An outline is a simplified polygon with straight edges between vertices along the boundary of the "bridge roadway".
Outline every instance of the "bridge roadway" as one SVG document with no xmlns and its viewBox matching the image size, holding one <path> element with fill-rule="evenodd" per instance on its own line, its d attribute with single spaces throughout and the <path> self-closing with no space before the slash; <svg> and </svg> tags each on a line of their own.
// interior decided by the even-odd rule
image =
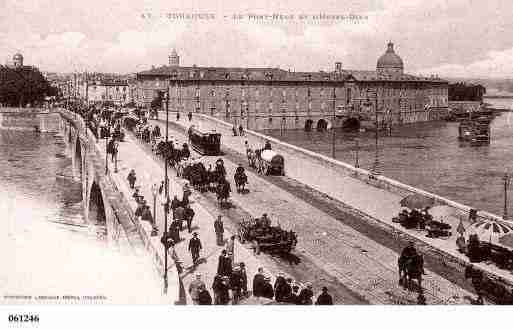
<svg viewBox="0 0 513 330">
<path fill-rule="evenodd" d="M 231 198 L 237 208 L 222 212 L 230 219 L 232 228 L 243 217 L 251 216 L 256 217 L 267 211 L 274 222 L 278 221 L 282 227 L 296 231 L 299 236 L 299 242 L 295 254 L 297 260 L 284 260 L 263 255 L 259 256 L 259 261 L 272 271 L 284 271 L 300 281 L 312 281 L 317 290 L 325 283 L 335 295 L 337 303 L 411 304 L 416 302 L 416 294 L 405 290 L 398 286 L 396 264 L 398 255 L 397 248 L 378 243 L 381 240 L 371 236 L 373 231 L 367 228 L 368 236 L 352 226 L 356 222 L 365 227 L 361 220 L 343 210 L 340 204 L 332 200 L 328 202 L 323 196 L 318 196 L 306 187 L 289 179 L 287 184 L 277 184 L 270 178 L 264 178 L 248 172 L 251 193 L 244 195 L 234 193 Z M 427 302 L 431 304 L 468 304 L 467 297 L 474 295 L 469 291 L 451 282 L 434 272 L 428 270 L 424 280 Z M 142 146 L 131 145 L 136 142 L 130 139 L 120 145 L 120 158 L 124 162 L 138 158 L 141 163 L 143 159 L 141 151 L 133 153 Z M 224 158 L 231 181 L 234 172 L 235 164 L 243 160 L 242 156 L 229 151 Z M 198 202 L 202 205 L 208 205 L 216 213 L 213 194 L 200 195 L 195 193 Z M 185 138 L 179 127 L 172 126 L 172 137 L 183 143 Z M 213 163 L 217 157 L 204 157 L 206 163 Z M 158 122 L 163 132 L 165 128 L 163 122 Z M 157 175 L 162 176 L 162 171 Z M 146 153 L 146 157 L 152 157 Z"/>
</svg>

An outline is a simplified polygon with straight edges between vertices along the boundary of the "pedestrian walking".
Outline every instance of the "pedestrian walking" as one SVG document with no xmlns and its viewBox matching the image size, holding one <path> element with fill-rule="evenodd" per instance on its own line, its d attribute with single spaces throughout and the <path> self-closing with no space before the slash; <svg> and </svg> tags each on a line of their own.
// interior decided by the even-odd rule
<svg viewBox="0 0 513 330">
<path fill-rule="evenodd" d="M 216 236 L 216 242 L 218 246 L 219 246 L 223 245 L 223 241 L 224 241 L 223 237 L 224 231 L 224 226 L 221 215 L 219 215 L 217 219 L 214 222 L 214 228 Z"/>
<path fill-rule="evenodd" d="M 232 264 L 231 259 L 227 256 L 227 252 L 226 250 L 222 250 L 221 254 L 218 259 L 218 263 L 217 274 L 221 275 L 222 276 L 230 276 L 232 272 Z"/>
<path fill-rule="evenodd" d="M 265 281 L 265 277 L 264 275 L 263 268 L 259 266 L 258 270 L 253 279 L 253 296 L 258 297 L 262 296 L 262 288 Z"/>
<path fill-rule="evenodd" d="M 312 305 L 313 303 L 312 299 L 314 294 L 313 293 L 312 288 L 312 284 L 308 282 L 304 285 L 307 286 L 301 290 L 299 295 L 298 298 L 299 301 L 301 305 Z"/>
<path fill-rule="evenodd" d="M 190 206 L 186 206 L 184 213 L 185 218 L 187 225 L 188 232 L 191 233 L 192 231 L 192 224 L 193 218 L 195 214 L 194 210 Z"/>
<path fill-rule="evenodd" d="M 198 305 L 199 303 L 199 294 L 201 286 L 205 286 L 205 284 L 201 279 L 201 274 L 197 273 L 194 280 L 190 283 L 188 290 L 194 305 Z"/>
<path fill-rule="evenodd" d="M 233 136 L 237 136 L 237 130 L 235 124 L 234 124 L 232 128 Z"/>
<path fill-rule="evenodd" d="M 265 279 L 262 285 L 262 291 L 261 293 L 262 297 L 268 298 L 269 299 L 273 299 L 274 295 L 274 291 L 273 287 L 271 283 L 271 277 L 267 275 L 266 274 Z"/>
<path fill-rule="evenodd" d="M 285 279 L 285 275 L 283 273 L 279 273 L 275 281 L 274 288 L 275 296 L 275 300 L 278 302 L 285 302 L 290 295 L 292 291 L 292 289 Z"/>
<path fill-rule="evenodd" d="M 128 175 L 127 178 L 128 181 L 130 186 L 130 189 L 134 189 L 135 187 L 136 178 L 136 174 L 134 169 L 131 169 L 131 170 Z"/>
<path fill-rule="evenodd" d="M 176 117 L 176 121 L 179 121 L 180 119 L 180 114 L 181 113 L 177 112 Z"/>
<path fill-rule="evenodd" d="M 323 287 L 322 290 L 322 292 L 318 297 L 316 301 L 315 305 L 333 305 L 333 301 L 332 297 L 328 292 L 328 291 L 327 287 Z"/>
<path fill-rule="evenodd" d="M 215 304 L 218 305 L 226 305 L 228 304 L 230 299 L 229 294 L 229 277 L 227 276 L 223 276 L 217 275 L 214 279 L 213 287 L 215 298 Z"/>
<path fill-rule="evenodd" d="M 193 263 L 194 265 L 198 261 L 201 249 L 202 249 L 202 245 L 200 240 L 198 237 L 198 233 L 194 232 L 196 233 L 193 233 L 193 238 L 190 239 L 188 249 L 190 252 L 192 257 Z"/>
<path fill-rule="evenodd" d="M 189 121 L 192 121 L 192 116 L 193 116 L 191 111 L 190 113 L 189 111 L 188 116 Z"/>
<path fill-rule="evenodd" d="M 230 288 L 232 291 L 232 304 L 236 305 L 241 298 L 242 294 L 243 278 L 241 273 L 241 269 L 240 266 L 235 266 L 230 277 Z"/>
<path fill-rule="evenodd" d="M 245 296 L 247 296 L 248 292 L 247 281 L 247 274 L 244 262 L 240 262 L 239 266 L 240 268 L 240 273 L 242 280 L 242 294 Z"/>
<path fill-rule="evenodd" d="M 244 129 L 241 123 L 239 126 L 239 134 L 240 136 L 244 136 Z"/>
<path fill-rule="evenodd" d="M 198 305 L 211 305 L 212 303 L 212 298 L 210 294 L 206 288 L 206 286 L 207 285 L 203 284 L 199 287 L 198 294 Z"/>
<path fill-rule="evenodd" d="M 234 251 L 235 239 L 235 235 L 232 235 L 226 244 L 226 249 L 228 256 L 231 260 L 232 264 L 234 264 Z"/>
</svg>

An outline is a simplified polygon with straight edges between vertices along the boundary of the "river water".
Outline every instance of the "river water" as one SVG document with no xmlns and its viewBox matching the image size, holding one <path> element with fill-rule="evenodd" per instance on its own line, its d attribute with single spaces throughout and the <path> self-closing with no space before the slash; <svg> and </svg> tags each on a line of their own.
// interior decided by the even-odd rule
<svg viewBox="0 0 513 330">
<path fill-rule="evenodd" d="M 0 130 L 0 254 L 2 262 L 0 269 L 0 304 L 52 303 L 107 304 L 137 304 L 170 303 L 162 295 L 162 282 L 148 258 L 110 249 L 98 233 L 101 229 L 87 224 L 84 220 L 82 209 L 81 184 L 72 178 L 71 159 L 62 136 L 48 133 L 36 134 L 32 132 Z M 80 300 L 63 300 L 62 295 L 80 297 Z M 59 300 L 37 298 L 41 296 L 60 296 Z M 13 296 L 31 296 L 32 299 L 13 298 Z"/>
<path fill-rule="evenodd" d="M 483 146 L 470 146 L 458 142 L 458 122 L 436 122 L 408 124 L 394 129 L 389 137 L 380 133 L 377 143 L 373 132 L 348 133 L 338 129 L 335 133 L 335 158 L 355 166 L 357 157 L 361 168 L 372 170 L 399 181 L 477 208 L 502 215 L 504 207 L 504 185 L 503 178 L 505 171 L 513 174 L 513 112 L 504 112 L 491 122 L 491 144 Z M 289 143 L 332 157 L 332 132 L 306 132 L 302 130 L 269 130 L 265 133 Z M 484 99 L 497 108 L 513 108 L 513 99 Z M 511 199 L 507 199 L 509 212 L 513 211 Z"/>
</svg>

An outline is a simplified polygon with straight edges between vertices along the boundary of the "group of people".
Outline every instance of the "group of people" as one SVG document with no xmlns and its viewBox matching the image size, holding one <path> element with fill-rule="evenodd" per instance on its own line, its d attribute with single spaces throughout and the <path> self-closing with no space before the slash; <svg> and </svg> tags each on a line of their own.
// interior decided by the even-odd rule
<svg viewBox="0 0 513 330">
<path fill-rule="evenodd" d="M 149 222 L 151 224 L 152 228 L 151 236 L 156 236 L 158 233 L 158 229 L 153 215 L 148 204 L 144 197 L 140 193 L 140 188 L 135 186 L 136 181 L 137 177 L 135 170 L 131 169 L 127 177 L 127 179 L 129 186 L 134 192 L 132 196 L 134 198 L 138 205 L 135 212 L 135 215 L 138 219 Z"/>
<path fill-rule="evenodd" d="M 234 123 L 232 130 L 233 136 L 239 136 L 237 135 L 244 136 L 245 134 L 244 129 L 241 123 L 238 127 L 238 129 Z"/>
</svg>

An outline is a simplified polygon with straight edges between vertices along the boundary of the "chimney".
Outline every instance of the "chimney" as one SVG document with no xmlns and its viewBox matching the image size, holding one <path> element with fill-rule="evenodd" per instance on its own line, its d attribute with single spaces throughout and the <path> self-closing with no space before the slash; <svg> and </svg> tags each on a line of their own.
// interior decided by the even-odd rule
<svg viewBox="0 0 513 330">
<path fill-rule="evenodd" d="M 340 62 L 335 62 L 335 72 L 337 73 L 341 73 L 342 71 L 342 63 Z"/>
</svg>

